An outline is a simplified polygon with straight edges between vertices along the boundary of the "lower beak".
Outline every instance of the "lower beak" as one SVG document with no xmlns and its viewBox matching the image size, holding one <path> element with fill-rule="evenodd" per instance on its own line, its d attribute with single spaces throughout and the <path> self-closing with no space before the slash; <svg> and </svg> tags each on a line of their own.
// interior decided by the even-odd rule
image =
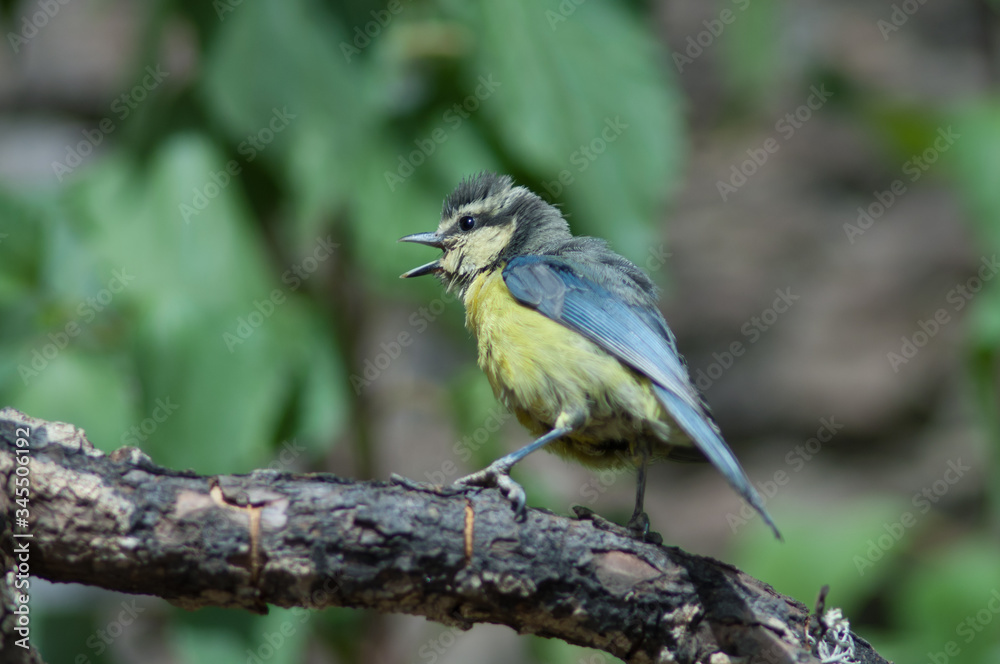
<svg viewBox="0 0 1000 664">
<path fill-rule="evenodd" d="M 441 268 L 439 261 L 435 260 L 426 264 L 413 269 L 400 275 L 400 278 L 409 278 L 421 276 L 434 273 L 440 270 Z"/>
<path fill-rule="evenodd" d="M 400 242 L 409 242 L 426 245 L 440 249 L 445 248 L 441 239 L 435 232 L 426 232 L 406 236 L 399 239 Z M 410 278 L 432 274 L 440 270 L 441 266 L 439 260 L 435 260 L 426 264 L 413 269 L 401 275 L 401 278 Z"/>
</svg>

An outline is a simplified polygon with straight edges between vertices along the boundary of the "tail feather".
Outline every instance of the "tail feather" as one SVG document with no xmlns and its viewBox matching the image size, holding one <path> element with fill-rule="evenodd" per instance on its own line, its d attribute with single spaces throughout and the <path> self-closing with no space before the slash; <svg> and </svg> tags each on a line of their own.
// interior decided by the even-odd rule
<svg viewBox="0 0 1000 664">
<path fill-rule="evenodd" d="M 767 511 L 759 494 L 753 486 L 731 450 L 705 416 L 680 397 L 654 383 L 654 389 L 658 398 L 681 428 L 688 434 L 697 447 L 722 474 L 734 490 L 742 497 L 758 512 L 773 531 L 778 540 L 782 539 L 780 532 Z"/>
</svg>

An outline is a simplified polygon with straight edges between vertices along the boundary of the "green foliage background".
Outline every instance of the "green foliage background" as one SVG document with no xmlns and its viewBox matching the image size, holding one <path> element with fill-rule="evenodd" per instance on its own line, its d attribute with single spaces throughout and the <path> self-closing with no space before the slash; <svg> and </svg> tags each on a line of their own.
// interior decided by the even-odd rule
<svg viewBox="0 0 1000 664">
<path fill-rule="evenodd" d="M 563 206 L 577 232 L 604 236 L 622 253 L 640 262 L 656 239 L 689 155 L 684 102 L 669 50 L 648 26 L 651 9 L 640 3 L 429 0 L 394 3 L 160 2 L 139 7 L 144 41 L 131 67 L 136 84 L 161 61 L 178 29 L 187 36 L 198 62 L 184 75 L 175 71 L 124 119 L 118 120 L 99 151 L 45 188 L 0 187 L 0 401 L 37 417 L 77 423 L 104 450 L 137 443 L 160 464 L 208 473 L 238 473 L 269 464 L 290 438 L 307 450 L 296 468 L 321 468 L 334 445 L 352 445 L 362 474 L 373 472 L 369 414 L 348 377 L 359 370 L 364 320 L 380 302 L 425 302 L 441 295 L 435 282 L 398 285 L 397 275 L 421 259 L 394 239 L 435 225 L 443 196 L 465 175 L 484 169 L 505 172 Z M 819 582 L 832 584 L 832 598 L 883 653 L 900 661 L 918 661 L 955 636 L 955 624 L 983 608 L 988 589 L 1000 587 L 1000 548 L 995 525 L 1000 503 L 1000 472 L 995 465 L 986 526 L 927 556 L 911 555 L 907 542 L 888 551 L 871 576 L 858 576 L 852 557 L 906 500 L 859 498 L 856 504 L 831 506 L 832 515 L 784 514 L 789 543 L 777 548 L 762 532 L 743 536 L 733 561 L 811 606 Z M 819 80 L 846 87 L 839 111 L 868 124 L 892 152 L 929 144 L 942 123 L 976 138 L 956 145 L 941 172 L 967 206 L 969 226 L 986 254 L 1000 249 L 1000 100 L 986 92 L 933 107 L 887 101 L 878 90 L 858 90 L 826 71 L 806 71 L 801 88 Z M 266 618 L 213 610 L 190 613 L 163 610 L 158 638 L 179 662 L 244 661 L 285 624 L 295 626 L 267 661 L 366 661 L 365 632 L 374 617 L 337 609 L 306 617 L 277 609 Z M 771 34 L 782 25 L 779 2 L 760 1 L 720 39 L 720 65 L 733 116 L 759 114 L 781 71 Z M 1000 351 L 1000 290 L 994 285 L 974 302 L 966 343 L 968 373 L 989 439 L 998 440 L 997 362 Z M 105 625 L 104 614 L 36 602 L 40 651 L 51 661 L 119 662 L 86 641 Z M 480 422 L 494 401 L 477 375 L 462 373 L 452 380 L 459 429 Z M 540 639 L 525 656 L 540 662 L 577 662 L 596 655 Z M 963 648 L 963 662 L 995 662 L 1000 652 L 995 625 Z M 609 121 L 628 127 L 581 171 L 579 148 L 599 135 Z M 173 400 L 177 410 L 140 437 L 133 427 L 152 416 L 161 400 Z M 128 283 L 106 303 L 96 300 L 118 272 Z M 454 339 L 464 339 L 459 311 L 444 315 Z M 311 271 L 309 257 L 324 244 L 337 247 Z M 281 127 L 261 149 L 251 147 L 267 127 Z M 554 183 L 563 170 L 575 180 L 561 191 Z M 943 536 L 934 523 L 922 525 L 925 537 Z M 499 448 L 493 442 L 480 452 L 483 462 Z M 8 7 L 8 23 L 20 21 L 18 10 Z M 91 131 L 101 116 L 81 118 Z"/>
</svg>

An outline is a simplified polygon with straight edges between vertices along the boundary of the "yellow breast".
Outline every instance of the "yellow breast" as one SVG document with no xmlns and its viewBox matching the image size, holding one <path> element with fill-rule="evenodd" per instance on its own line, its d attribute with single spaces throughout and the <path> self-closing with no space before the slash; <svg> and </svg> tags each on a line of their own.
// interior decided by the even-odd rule
<svg viewBox="0 0 1000 664">
<path fill-rule="evenodd" d="M 582 430 L 552 445 L 554 451 L 592 465 L 605 465 L 625 447 L 627 455 L 634 453 L 633 445 L 639 438 L 652 437 L 662 440 L 668 435 L 661 406 L 652 393 L 648 379 L 636 373 L 588 339 L 515 300 L 507 288 L 499 270 L 477 276 L 465 293 L 466 325 L 477 337 L 479 361 L 496 395 L 533 434 L 539 435 L 551 429 L 558 416 L 564 412 L 586 414 L 586 424 Z"/>
</svg>

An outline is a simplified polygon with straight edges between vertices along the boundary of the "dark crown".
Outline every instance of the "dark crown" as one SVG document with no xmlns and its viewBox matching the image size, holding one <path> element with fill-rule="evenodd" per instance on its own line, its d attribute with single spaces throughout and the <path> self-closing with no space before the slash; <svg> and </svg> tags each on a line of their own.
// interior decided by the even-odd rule
<svg viewBox="0 0 1000 664">
<path fill-rule="evenodd" d="M 461 181 L 454 191 L 445 199 L 443 210 L 443 216 L 448 217 L 458 211 L 462 206 L 479 201 L 485 201 L 495 197 L 511 189 L 513 185 L 512 179 L 508 176 L 484 171 Z"/>
</svg>

